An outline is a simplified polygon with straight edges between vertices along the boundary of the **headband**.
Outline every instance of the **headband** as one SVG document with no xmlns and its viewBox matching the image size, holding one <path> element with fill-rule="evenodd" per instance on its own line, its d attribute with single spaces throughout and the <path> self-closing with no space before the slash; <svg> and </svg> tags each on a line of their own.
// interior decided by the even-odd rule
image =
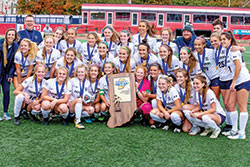
<svg viewBox="0 0 250 167">
<path fill-rule="evenodd" d="M 98 43 L 100 44 L 99 45 L 102 43 L 106 45 L 108 49 L 109 47 L 109 46 L 107 42 L 106 41 L 102 41 Z"/>
<path fill-rule="evenodd" d="M 109 26 L 107 26 L 103 28 L 103 32 L 105 29 L 110 29 L 113 33 L 113 28 Z"/>
<path fill-rule="evenodd" d="M 184 47 L 180 48 L 186 50 L 190 55 L 190 52 L 188 48 Z"/>
<path fill-rule="evenodd" d="M 200 40 L 204 43 L 202 44 L 205 44 L 205 42 L 204 38 L 198 37 L 194 40 Z"/>
<path fill-rule="evenodd" d="M 128 54 L 130 52 L 128 48 L 124 46 L 122 46 L 121 45 L 120 50 L 123 49 L 125 49 L 127 52 Z"/>
<path fill-rule="evenodd" d="M 108 61 L 103 65 L 110 63 L 114 69 L 114 67 L 115 67 L 113 62 L 112 61 Z"/>
</svg>

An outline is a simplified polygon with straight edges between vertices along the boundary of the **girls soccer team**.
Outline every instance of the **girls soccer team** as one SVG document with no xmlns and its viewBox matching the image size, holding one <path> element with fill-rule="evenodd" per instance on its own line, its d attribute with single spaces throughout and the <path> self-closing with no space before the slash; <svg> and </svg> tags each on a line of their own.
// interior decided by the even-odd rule
<svg viewBox="0 0 250 167">
<path fill-rule="evenodd" d="M 95 120 L 104 121 L 108 119 L 110 105 L 108 76 L 117 73 L 135 73 L 135 81 L 137 104 L 137 109 L 132 120 L 139 115 L 144 126 L 149 126 L 153 129 L 161 128 L 165 131 L 172 127 L 175 133 L 187 132 L 191 135 L 195 135 L 204 130 L 200 135 L 205 136 L 212 132 L 211 138 L 217 138 L 221 131 L 220 127 L 226 119 L 226 128 L 222 129 L 222 134 L 231 139 L 246 139 L 245 131 L 248 118 L 247 106 L 250 87 L 250 76 L 241 53 L 242 48 L 238 47 L 235 39 L 231 32 L 213 33 L 210 39 L 212 49 L 206 48 L 206 42 L 203 36 L 197 37 L 194 41 L 194 49 L 184 46 L 179 51 L 176 44 L 172 42 L 173 36 L 171 29 L 163 28 L 160 33 L 161 39 L 157 42 L 154 29 L 146 20 L 140 20 L 138 28 L 140 32 L 132 37 L 128 31 L 123 30 L 118 34 L 112 26 L 103 27 L 103 42 L 96 32 L 90 32 L 87 36 L 87 42 L 82 44 L 76 40 L 77 34 L 75 29 L 71 28 L 64 34 L 64 29 L 60 27 L 56 28 L 53 37 L 47 36 L 39 46 L 27 39 L 23 39 L 20 43 L 19 50 L 16 42 L 17 32 L 11 29 L 6 32 L 5 38 L 0 42 L 1 82 L 3 89 L 4 117 L 7 121 L 11 119 L 8 113 L 9 97 L 9 88 L 13 78 L 15 100 L 14 113 L 14 125 L 20 125 L 20 114 L 28 118 L 27 111 L 34 121 L 43 120 L 43 125 L 48 125 L 55 115 L 61 118 L 63 125 L 67 125 L 70 120 L 74 120 L 76 128 L 83 129 L 82 117 L 87 124 Z M 222 108 L 219 102 L 220 92 L 222 96 L 226 111 Z M 174 54 L 179 54 L 180 62 Z M 237 104 L 240 112 L 238 120 Z"/>
</svg>

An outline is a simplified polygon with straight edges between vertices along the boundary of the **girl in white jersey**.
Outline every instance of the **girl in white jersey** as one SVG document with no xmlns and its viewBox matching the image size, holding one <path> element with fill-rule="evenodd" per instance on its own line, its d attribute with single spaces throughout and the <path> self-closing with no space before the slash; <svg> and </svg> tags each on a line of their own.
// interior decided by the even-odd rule
<svg viewBox="0 0 250 167">
<path fill-rule="evenodd" d="M 36 43 L 30 41 L 30 40 L 26 38 L 22 40 L 20 44 L 20 48 L 15 55 L 14 61 L 16 70 L 14 74 L 13 83 L 15 88 L 16 88 L 26 79 L 31 76 L 32 72 L 33 66 L 35 63 L 35 59 L 37 52 L 37 47 Z"/>
<path fill-rule="evenodd" d="M 159 49 L 159 53 L 160 59 L 161 57 L 160 64 L 162 69 L 162 73 L 165 75 L 171 76 L 172 77 L 175 82 L 176 80 L 176 72 L 179 68 L 179 61 L 177 57 L 173 55 L 173 53 L 172 49 L 169 45 L 163 44 L 162 44 Z"/>
<path fill-rule="evenodd" d="M 81 123 L 81 118 L 82 116 L 86 117 L 90 117 L 94 112 L 94 107 L 89 104 L 85 104 L 84 101 L 84 94 L 85 92 L 89 92 L 91 91 L 90 87 L 90 83 L 88 79 L 86 78 L 87 72 L 86 67 L 83 65 L 81 65 L 76 68 L 75 75 L 76 77 L 73 78 L 68 81 L 71 82 L 71 88 L 72 92 L 70 96 L 69 103 L 69 108 L 71 113 L 75 113 L 75 127 L 80 129 L 84 129 L 85 128 Z M 87 122 L 90 123 L 92 122 Z"/>
<path fill-rule="evenodd" d="M 117 73 L 127 73 L 134 72 L 136 67 L 134 59 L 131 56 L 131 52 L 130 48 L 126 46 L 122 46 L 121 48 L 120 46 L 120 49 L 118 53 L 119 53 L 117 57 L 115 58 L 114 63 L 115 67 L 117 71 Z"/>
<path fill-rule="evenodd" d="M 179 64 L 180 66 L 180 68 L 182 68 L 188 71 L 190 79 L 193 80 L 194 76 L 197 74 L 203 73 L 202 72 L 201 70 L 198 62 L 194 56 L 192 50 L 188 47 L 182 47 L 180 51 L 180 58 L 181 60 Z"/>
<path fill-rule="evenodd" d="M 139 52 L 138 51 L 138 48 L 139 44 L 143 42 L 144 39 L 144 42 L 148 43 L 149 46 L 151 51 L 155 54 L 156 52 L 156 40 L 155 35 L 156 33 L 154 29 L 154 24 L 151 26 L 147 20 L 140 20 L 138 29 L 139 31 L 139 33 L 133 36 L 132 41 L 135 47 L 135 53 Z"/>
<path fill-rule="evenodd" d="M 117 47 L 117 49 L 116 53 L 118 54 L 120 49 L 120 47 L 125 46 L 127 46 L 129 49 L 130 47 L 131 53 L 132 58 L 134 55 L 134 45 L 131 41 L 131 37 L 130 33 L 126 30 L 122 30 L 121 32 L 120 30 L 119 41 L 120 41 Z"/>
<path fill-rule="evenodd" d="M 194 42 L 194 46 L 195 50 L 194 55 L 198 61 L 199 63 L 200 68 L 207 78 L 207 82 L 209 79 L 210 85 L 210 87 L 214 92 L 218 100 L 220 95 L 219 90 L 219 76 L 218 71 L 216 68 L 216 62 L 214 50 L 206 48 L 205 49 L 206 42 L 203 36 L 199 36 L 201 37 L 197 37 Z"/>
<path fill-rule="evenodd" d="M 192 123 L 192 128 L 189 133 L 189 135 L 195 135 L 200 132 L 200 127 L 204 127 L 205 131 L 199 135 L 204 136 L 205 136 L 212 132 L 212 134 L 209 138 L 217 138 L 221 131 L 220 127 L 219 126 L 225 121 L 225 117 L 226 115 L 224 111 L 216 97 L 213 91 L 207 86 L 206 81 L 206 77 L 201 75 L 196 75 L 193 82 L 194 88 L 196 92 L 197 105 L 195 108 L 191 110 L 189 114 L 186 114 L 186 116 L 188 120 Z M 189 112 L 185 111 L 185 113 Z"/>
<path fill-rule="evenodd" d="M 55 69 L 57 70 L 58 69 L 61 67 L 66 67 L 69 71 L 69 77 L 73 77 L 73 74 L 75 70 L 79 65 L 83 64 L 80 59 L 77 58 L 77 53 L 75 49 L 73 48 L 68 48 L 65 53 L 66 55 L 63 57 L 62 57 L 56 61 Z M 53 73 L 51 75 L 53 74 L 54 76 L 54 72 L 52 71 Z"/>
<path fill-rule="evenodd" d="M 95 54 L 99 53 L 98 52 L 98 45 L 100 41 L 101 43 L 101 40 L 99 36 L 96 32 L 89 32 L 87 36 L 87 41 L 86 43 L 82 43 L 83 53 L 82 58 L 83 56 L 82 62 L 83 60 L 84 64 L 89 64 L 90 66 L 92 58 Z"/>
<path fill-rule="evenodd" d="M 187 110 L 191 110 L 195 108 L 197 103 L 196 102 L 195 90 L 193 88 L 191 80 L 190 81 L 189 76 L 187 70 L 182 69 L 178 69 L 176 73 L 177 84 L 174 86 L 179 94 L 181 102 L 182 108 L 182 112 Z M 189 132 L 192 126 L 188 119 L 184 118 L 183 124 L 182 128 L 183 132 Z M 186 114 L 188 113 L 183 113 Z"/>
<path fill-rule="evenodd" d="M 44 40 L 44 44 L 45 44 L 43 48 L 42 49 L 38 51 L 36 59 L 37 64 L 44 64 L 46 66 L 47 72 L 45 76 L 45 79 L 53 78 L 55 76 L 53 76 L 55 69 L 56 62 L 60 56 L 60 51 L 56 49 L 53 48 L 55 41 L 54 37 L 50 36 L 46 36 Z"/>
<path fill-rule="evenodd" d="M 117 32 L 116 32 L 112 26 L 108 25 L 104 27 L 103 30 L 103 34 L 104 38 L 103 40 L 108 43 L 108 49 L 109 53 L 110 53 L 115 56 L 116 56 L 117 45 L 119 41 L 117 40 L 119 40 L 119 36 Z"/>
<path fill-rule="evenodd" d="M 92 59 L 92 63 L 98 65 L 100 67 L 102 74 L 103 76 L 104 74 L 104 64 L 108 61 L 114 62 L 114 58 L 115 59 L 113 54 L 109 53 L 109 46 L 107 42 L 103 41 L 101 41 L 98 46 L 98 53 L 94 55 Z"/>
<path fill-rule="evenodd" d="M 139 51 L 134 55 L 134 59 L 137 67 L 138 66 L 141 65 L 147 67 L 145 68 L 149 68 L 150 64 L 155 63 L 159 63 L 160 65 L 160 59 L 153 54 L 151 54 L 150 49 L 150 45 L 149 47 L 148 43 L 142 42 L 144 43 L 140 43 L 138 47 Z"/>
<path fill-rule="evenodd" d="M 184 120 L 184 116 L 181 110 L 181 104 L 179 95 L 177 91 L 173 86 L 172 88 L 172 82 L 173 82 L 172 78 L 165 75 L 161 76 L 160 77 L 158 83 L 157 98 L 156 96 L 157 102 L 157 108 L 152 110 L 150 113 L 151 118 L 155 121 L 164 123 L 165 125 L 163 128 L 165 131 L 169 129 L 168 120 L 170 120 L 174 123 L 176 127 L 173 132 L 180 132 L 179 130 L 182 123 L 183 118 Z"/>
<path fill-rule="evenodd" d="M 224 86 L 222 92 L 224 102 L 228 112 L 230 112 L 229 116 L 231 120 L 232 124 L 232 130 L 228 132 L 223 133 L 224 135 L 228 135 L 228 138 L 233 139 L 246 139 L 245 130 L 248 119 L 247 105 L 250 87 L 250 76 L 248 71 L 245 65 L 242 61 L 242 56 L 240 51 L 233 52 L 230 50 L 231 46 L 237 45 L 236 41 L 232 33 L 233 32 L 223 32 L 221 35 L 221 42 L 223 49 L 219 59 L 220 81 L 222 81 L 222 86 Z M 236 105 L 237 103 L 240 111 L 240 117 L 239 121 L 240 127 L 238 133 L 238 113 L 236 109 Z M 224 55 L 223 53 L 224 50 Z"/>
<path fill-rule="evenodd" d="M 57 69 L 56 74 L 56 78 L 51 79 L 47 80 L 43 88 L 42 95 L 41 94 L 42 103 L 42 107 L 41 107 L 43 118 L 43 124 L 48 126 L 49 122 L 49 116 L 50 112 L 52 112 L 56 114 L 59 114 L 62 118 L 62 124 L 64 125 L 68 125 L 68 124 L 66 120 L 68 116 L 69 112 L 68 106 L 67 104 L 69 100 L 71 92 L 71 86 L 69 81 L 68 83 L 68 75 L 69 73 L 67 68 L 65 67 L 61 67 Z"/>
<path fill-rule="evenodd" d="M 83 52 L 82 46 L 80 41 L 76 40 L 77 35 L 77 31 L 73 28 L 69 28 L 66 33 L 66 39 L 60 42 L 60 44 L 62 48 L 62 52 L 61 56 L 65 56 L 65 53 L 67 49 L 71 47 L 72 47 L 73 49 L 74 47 L 77 52 L 77 54 L 81 54 L 82 56 Z M 82 60 L 82 57 L 79 58 Z"/>
<path fill-rule="evenodd" d="M 40 114 L 42 98 L 41 100 L 40 96 L 42 92 L 42 87 L 44 86 L 45 80 L 44 78 L 46 73 L 46 67 L 42 64 L 40 64 L 35 66 L 34 75 L 24 80 L 24 81 L 19 87 L 14 90 L 13 94 L 16 95 L 14 105 L 14 124 L 18 126 L 19 124 L 20 126 L 20 117 L 19 119 L 21 109 L 26 107 L 27 104 L 27 111 L 32 113 L 31 114 L 32 118 L 36 121 L 38 120 L 36 116 Z"/>
<path fill-rule="evenodd" d="M 161 45 L 164 44 L 170 46 L 172 50 L 173 54 L 174 56 L 174 54 L 178 54 L 179 53 L 178 48 L 176 44 L 172 42 L 173 40 L 173 34 L 171 29 L 169 28 L 162 28 L 160 32 L 161 40 L 162 41 L 157 42 L 156 45 L 157 52 L 159 55 L 159 50 Z"/>
</svg>

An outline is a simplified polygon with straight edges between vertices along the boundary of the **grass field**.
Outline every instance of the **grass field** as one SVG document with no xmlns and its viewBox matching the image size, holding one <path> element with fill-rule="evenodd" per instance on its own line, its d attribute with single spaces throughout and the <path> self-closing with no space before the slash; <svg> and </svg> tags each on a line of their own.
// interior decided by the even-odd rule
<svg viewBox="0 0 250 167">
<path fill-rule="evenodd" d="M 204 167 L 212 167 L 216 166 L 221 167 L 247 167 L 250 163 L 250 123 L 248 122 L 246 134 L 248 139 L 240 141 L 232 141 L 223 136 L 213 140 L 208 137 L 204 137 L 196 136 L 192 137 L 185 133 L 175 134 L 170 131 L 164 132 L 160 130 L 152 130 L 137 124 L 131 126 L 112 129 L 108 128 L 105 124 L 99 122 L 87 125 L 85 130 L 79 130 L 73 127 L 73 123 L 66 127 L 61 125 L 60 122 L 53 122 L 48 126 L 44 126 L 30 121 L 26 121 L 22 119 L 19 127 L 13 126 L 13 120 L 0 122 L 0 167 L 10 166 L 25 167 L 47 166 L 56 167 L 77 166 L 96 167 L 103 166 L 107 167 L 111 166 L 118 167 L 122 166 L 127 167 L 167 166 Z M 248 47 L 244 57 L 249 70 L 250 68 L 250 47 Z M 9 112 L 12 117 L 13 115 L 14 97 L 12 94 Z M 2 105 L 0 106 L 1 116 L 3 110 Z M 0 95 L 1 100 L 3 95 Z M 250 105 L 247 110 L 250 110 Z"/>
</svg>

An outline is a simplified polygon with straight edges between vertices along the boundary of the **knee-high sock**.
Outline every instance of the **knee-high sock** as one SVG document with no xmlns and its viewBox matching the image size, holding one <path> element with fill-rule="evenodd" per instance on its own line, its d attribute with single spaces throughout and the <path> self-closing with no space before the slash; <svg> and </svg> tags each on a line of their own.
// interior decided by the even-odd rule
<svg viewBox="0 0 250 167">
<path fill-rule="evenodd" d="M 45 117 L 45 119 L 49 117 L 50 110 L 45 110 L 41 109 L 43 117 L 44 119 Z"/>
<path fill-rule="evenodd" d="M 65 112 L 67 113 L 60 114 L 64 120 L 65 119 L 68 117 L 69 111 Z"/>
<path fill-rule="evenodd" d="M 226 111 L 226 108 L 225 111 L 226 115 L 226 119 L 225 122 L 226 120 L 226 125 L 232 125 L 232 123 L 229 112 Z"/>
<path fill-rule="evenodd" d="M 205 123 L 201 120 L 197 118 L 192 117 L 191 116 L 189 121 L 192 123 L 193 126 L 204 127 L 205 127 Z"/>
<path fill-rule="evenodd" d="M 229 112 L 230 118 L 232 122 L 232 131 L 237 132 L 238 130 L 238 112 L 236 111 L 232 111 L 234 112 Z"/>
<path fill-rule="evenodd" d="M 240 115 L 240 123 L 239 121 L 240 125 L 240 127 L 239 125 L 240 129 L 239 133 L 242 135 L 246 134 L 245 133 L 245 131 L 248 119 L 248 112 L 241 112 Z"/>
<path fill-rule="evenodd" d="M 75 113 L 76 123 L 77 123 L 81 122 L 81 118 L 82 108 L 82 104 L 81 103 L 77 103 L 75 106 Z"/>
<path fill-rule="evenodd" d="M 32 109 L 31 114 L 36 116 L 40 114 L 40 111 L 33 110 Z"/>
<path fill-rule="evenodd" d="M 25 98 L 22 94 L 18 94 L 15 98 L 14 113 L 14 117 L 18 117 L 20 114 L 20 110 L 21 112 L 22 105 L 25 99 Z"/>
<path fill-rule="evenodd" d="M 215 121 L 212 120 L 208 115 L 204 115 L 203 117 L 202 115 L 202 120 L 205 124 L 205 128 L 208 128 L 206 127 L 213 129 L 211 130 L 215 130 L 219 128 L 215 122 Z"/>
<path fill-rule="evenodd" d="M 181 117 L 176 113 L 172 113 L 171 116 L 171 120 L 175 125 L 180 126 L 181 124 Z"/>
<path fill-rule="evenodd" d="M 154 121 L 164 123 L 166 122 L 166 119 L 165 118 L 161 118 L 158 116 L 152 113 L 150 113 L 150 116 Z"/>
</svg>

